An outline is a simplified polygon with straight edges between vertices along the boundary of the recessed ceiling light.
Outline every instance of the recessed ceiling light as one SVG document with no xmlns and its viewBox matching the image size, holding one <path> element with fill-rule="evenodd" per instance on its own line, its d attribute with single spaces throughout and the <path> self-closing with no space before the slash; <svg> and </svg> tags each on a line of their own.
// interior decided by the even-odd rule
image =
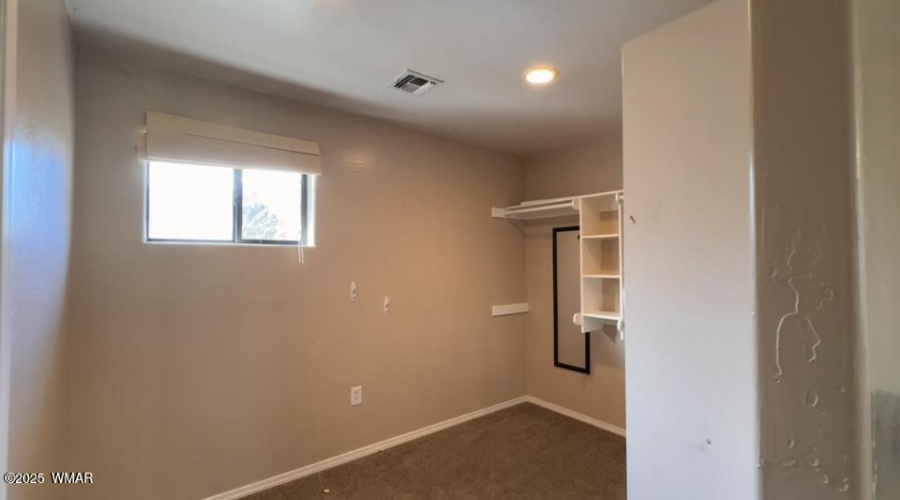
<svg viewBox="0 0 900 500">
<path fill-rule="evenodd" d="M 525 77 L 528 82 L 535 85 L 544 85 L 553 81 L 556 77 L 558 73 L 555 69 L 544 67 L 530 69 L 525 75 Z"/>
</svg>

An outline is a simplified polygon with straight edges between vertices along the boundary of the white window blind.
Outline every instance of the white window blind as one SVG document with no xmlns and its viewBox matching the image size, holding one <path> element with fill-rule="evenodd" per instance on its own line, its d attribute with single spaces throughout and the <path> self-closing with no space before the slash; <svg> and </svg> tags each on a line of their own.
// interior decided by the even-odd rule
<svg viewBox="0 0 900 500">
<path fill-rule="evenodd" d="M 156 112 L 148 111 L 146 121 L 146 151 L 148 160 L 155 161 L 196 164 L 246 169 L 279 170 L 315 175 L 321 174 L 321 168 L 318 143 L 299 139 L 274 135 Z"/>
</svg>

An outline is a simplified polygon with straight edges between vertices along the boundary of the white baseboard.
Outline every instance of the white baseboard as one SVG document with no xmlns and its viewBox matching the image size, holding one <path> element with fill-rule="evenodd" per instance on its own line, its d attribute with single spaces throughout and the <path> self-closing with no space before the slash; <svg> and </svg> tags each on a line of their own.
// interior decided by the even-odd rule
<svg viewBox="0 0 900 500">
<path fill-rule="evenodd" d="M 396 446 L 407 442 L 469 421 L 522 403 L 528 402 L 621 436 L 625 437 L 625 429 L 613 425 L 574 411 L 532 396 L 522 396 L 501 403 L 459 416 L 397 436 L 333 457 L 253 483 L 222 493 L 208 497 L 203 500 L 235 500 L 289 482 L 314 474 L 322 471 Z"/>
<path fill-rule="evenodd" d="M 609 432 L 615 434 L 625 437 L 627 433 L 625 429 L 594 418 L 583 414 L 546 401 L 530 395 L 525 397 L 525 401 L 585 423 Z"/>
<path fill-rule="evenodd" d="M 528 396 L 522 396 L 504 402 L 428 426 L 397 436 L 330 458 L 247 485 L 225 492 L 208 497 L 203 500 L 234 500 L 298 479 L 317 473 L 322 471 L 396 446 L 410 441 L 513 406 L 529 401 Z"/>
</svg>

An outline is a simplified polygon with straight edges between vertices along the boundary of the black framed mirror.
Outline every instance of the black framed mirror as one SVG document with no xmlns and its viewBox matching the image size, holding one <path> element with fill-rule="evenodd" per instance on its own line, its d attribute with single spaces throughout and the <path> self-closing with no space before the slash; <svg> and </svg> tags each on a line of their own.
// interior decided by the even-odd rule
<svg viewBox="0 0 900 500">
<path fill-rule="evenodd" d="M 582 333 L 580 327 L 573 322 L 573 316 L 581 310 L 581 295 L 580 248 L 579 244 L 580 230 L 579 226 L 555 227 L 552 235 L 554 350 L 554 366 L 586 374 L 590 374 L 590 333 Z"/>
</svg>

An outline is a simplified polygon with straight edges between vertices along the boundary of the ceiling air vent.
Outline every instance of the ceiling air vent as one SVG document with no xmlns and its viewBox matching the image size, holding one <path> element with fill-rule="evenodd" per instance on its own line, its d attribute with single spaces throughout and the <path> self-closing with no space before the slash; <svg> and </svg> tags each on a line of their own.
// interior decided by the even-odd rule
<svg viewBox="0 0 900 500">
<path fill-rule="evenodd" d="M 393 87 L 408 93 L 416 95 L 422 95 L 444 81 L 416 72 L 411 70 L 407 70 L 393 81 Z"/>
</svg>

